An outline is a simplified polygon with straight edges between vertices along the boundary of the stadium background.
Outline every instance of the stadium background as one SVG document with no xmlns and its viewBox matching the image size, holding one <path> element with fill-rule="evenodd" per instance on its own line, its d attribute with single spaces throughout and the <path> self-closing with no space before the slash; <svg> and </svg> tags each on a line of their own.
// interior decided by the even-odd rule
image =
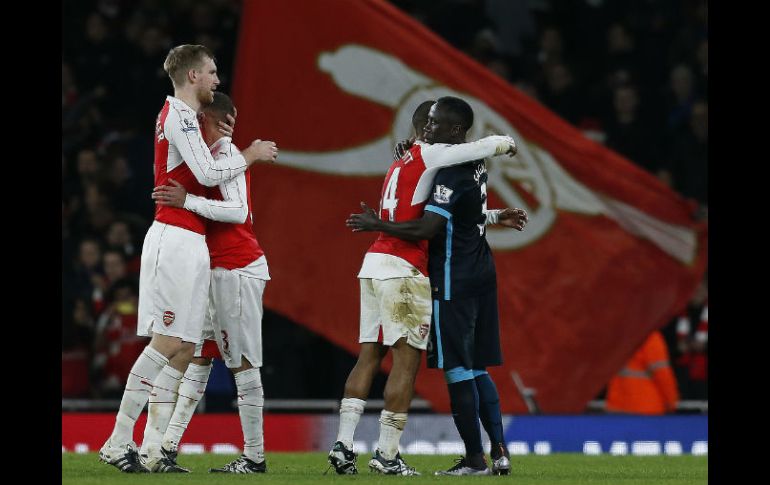
<svg viewBox="0 0 770 485">
<path fill-rule="evenodd" d="M 63 11 L 62 90 L 62 338 L 62 409 L 77 413 L 63 415 L 63 446 L 73 450 L 79 442 L 64 431 L 89 427 L 68 419 L 91 419 L 94 411 L 112 412 L 123 388 L 121 381 L 146 342 L 134 337 L 139 250 L 144 233 L 152 219 L 150 154 L 152 121 L 171 86 L 161 66 L 169 47 L 182 43 L 203 43 L 215 51 L 223 91 L 232 93 L 240 24 L 247 18 L 257 32 L 271 22 L 271 17 L 241 17 L 242 1 L 160 1 L 124 2 L 107 0 L 66 5 Z M 579 129 L 587 137 L 608 146 L 692 202 L 693 219 L 707 223 L 707 7 L 705 2 L 489 1 L 395 1 L 391 3 L 507 82 Z M 329 336 L 310 331 L 301 320 L 270 309 L 269 297 L 263 328 L 266 345 L 263 374 L 268 402 L 267 412 L 332 411 L 355 356 L 330 342 Z M 695 431 L 680 439 L 686 452 L 705 450 L 706 373 L 692 367 L 692 354 L 683 351 L 675 326 L 684 311 L 696 324 L 707 297 L 707 282 L 691 294 L 690 304 L 673 313 L 662 323 L 684 403 L 677 413 L 701 420 L 687 428 Z M 207 413 L 233 412 L 234 387 L 229 373 L 220 365 L 215 368 L 202 407 Z M 508 423 L 507 435 L 523 449 L 537 451 L 537 443 L 547 442 L 554 451 L 580 449 L 585 440 L 563 445 L 523 431 L 528 419 L 520 409 Z M 310 426 L 298 425 L 305 414 L 288 414 L 291 423 L 314 432 L 319 449 L 325 448 L 335 415 L 317 417 Z M 614 441 L 660 443 L 676 440 L 630 433 L 626 439 L 596 437 L 606 452 Z M 452 432 L 451 419 L 429 413 L 430 402 L 420 399 L 415 406 L 422 419 L 447 421 L 431 428 Z M 573 422 L 598 419 L 595 400 Z M 372 399 L 381 399 L 384 373 L 374 385 Z M 268 421 L 267 439 L 268 451 L 282 433 L 272 432 Z M 437 443 L 453 436 L 427 436 L 435 451 Z M 236 141 L 249 124 L 242 121 L 236 128 Z M 334 136 L 346 137 L 346 125 L 338 125 Z M 322 2 L 328 9 L 346 2 Z M 280 72 L 266 71 L 265 75 L 280 79 Z M 427 429 L 410 420 L 412 429 Z M 597 389 L 593 397 L 601 399 L 604 391 Z M 355 266 L 360 257 L 349 255 Z M 270 261 L 271 247 L 264 247 Z"/>
</svg>

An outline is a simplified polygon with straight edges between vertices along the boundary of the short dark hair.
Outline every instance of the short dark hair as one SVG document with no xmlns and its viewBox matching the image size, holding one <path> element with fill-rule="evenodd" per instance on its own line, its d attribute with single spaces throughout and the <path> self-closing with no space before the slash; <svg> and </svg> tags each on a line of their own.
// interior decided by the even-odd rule
<svg viewBox="0 0 770 485">
<path fill-rule="evenodd" d="M 216 60 L 215 59 L 210 49 L 202 45 L 195 45 L 185 44 L 174 47 L 170 50 L 164 62 L 163 67 L 165 71 L 169 76 L 175 88 L 185 85 L 187 72 L 191 69 L 197 69 L 203 62 L 206 57 Z"/>
<path fill-rule="evenodd" d="M 235 108 L 232 99 L 227 94 L 217 91 L 213 92 L 213 102 L 203 108 L 203 111 L 216 114 L 223 119 L 229 114 L 235 117 Z"/>
<path fill-rule="evenodd" d="M 473 125 L 474 117 L 473 111 L 470 105 L 465 101 L 463 99 L 451 96 L 440 97 L 436 102 L 436 104 L 443 108 L 447 108 L 448 112 L 455 122 L 461 126 L 464 131 L 467 131 Z"/>
<path fill-rule="evenodd" d="M 416 109 L 412 117 L 412 124 L 414 128 L 418 135 L 427 123 L 427 121 L 430 109 L 436 101 L 433 100 L 429 100 L 420 104 Z"/>
</svg>

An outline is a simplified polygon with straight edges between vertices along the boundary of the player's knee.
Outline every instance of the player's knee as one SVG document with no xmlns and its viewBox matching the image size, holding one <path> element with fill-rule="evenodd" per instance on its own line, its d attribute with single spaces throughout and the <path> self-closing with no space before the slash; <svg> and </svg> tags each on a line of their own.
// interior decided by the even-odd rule
<svg viewBox="0 0 770 485">
<path fill-rule="evenodd" d="M 359 366 L 369 368 L 373 367 L 378 368 L 384 354 L 380 349 L 381 345 L 377 343 L 362 343 L 356 366 Z"/>
<path fill-rule="evenodd" d="M 419 367 L 422 350 L 409 344 L 405 337 L 398 340 L 393 346 L 393 351 L 394 367 L 404 372 L 415 372 Z"/>
<path fill-rule="evenodd" d="M 163 355 L 170 360 L 176 357 L 183 348 L 184 343 L 181 338 L 168 336 L 154 333 L 149 346 Z M 193 349 L 192 350 L 194 354 L 194 345 L 192 345 Z"/>
<path fill-rule="evenodd" d="M 231 369 L 234 374 L 250 369 L 254 367 L 248 359 L 244 356 L 243 356 L 241 361 L 241 365 L 237 368 Z"/>
</svg>

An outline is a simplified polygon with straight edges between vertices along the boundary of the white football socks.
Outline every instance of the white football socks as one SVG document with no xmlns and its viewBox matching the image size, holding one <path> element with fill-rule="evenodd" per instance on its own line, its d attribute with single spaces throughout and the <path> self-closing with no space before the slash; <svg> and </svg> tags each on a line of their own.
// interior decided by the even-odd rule
<svg viewBox="0 0 770 485">
<path fill-rule="evenodd" d="M 152 392 L 149 399 L 147 421 L 140 453 L 153 457 L 159 457 L 161 442 L 175 408 L 181 379 L 183 374 L 167 364 L 161 371 L 155 380 Z"/>
<path fill-rule="evenodd" d="M 204 393 L 212 367 L 212 365 L 198 365 L 190 362 L 187 370 L 184 375 L 178 390 L 178 399 L 172 415 L 170 419 L 168 427 L 164 434 L 162 442 L 162 447 L 170 451 L 176 451 L 183 435 L 187 428 L 196 408 Z"/>
<path fill-rule="evenodd" d="M 162 354 L 148 345 L 136 360 L 129 374 L 118 412 L 114 429 L 109 439 L 113 447 L 121 447 L 133 441 L 133 433 L 136 420 L 141 413 L 148 400 L 154 381 L 163 368 L 168 364 L 168 359 Z"/>
<path fill-rule="evenodd" d="M 342 398 L 340 406 L 340 421 L 337 440 L 342 442 L 347 449 L 353 449 L 353 439 L 355 430 L 366 405 L 366 401 L 355 398 Z"/>
<path fill-rule="evenodd" d="M 264 395 L 259 368 L 251 368 L 234 374 L 237 389 L 239 414 L 244 438 L 244 455 L 253 461 L 258 463 L 264 461 L 263 407 L 264 403 Z"/>
<path fill-rule="evenodd" d="M 380 453 L 386 460 L 394 460 L 398 452 L 400 438 L 407 420 L 407 413 L 396 413 L 383 409 L 379 420 L 380 424 L 380 432 L 378 446 Z"/>
</svg>

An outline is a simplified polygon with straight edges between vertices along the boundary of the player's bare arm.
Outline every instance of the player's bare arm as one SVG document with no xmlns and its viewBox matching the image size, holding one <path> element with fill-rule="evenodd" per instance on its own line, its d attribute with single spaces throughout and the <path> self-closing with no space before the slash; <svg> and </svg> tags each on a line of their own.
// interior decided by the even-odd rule
<svg viewBox="0 0 770 485">
<path fill-rule="evenodd" d="M 526 210 L 518 208 L 506 208 L 501 210 L 491 210 L 487 212 L 487 224 L 496 224 L 522 231 L 525 227 L 528 221 L 528 215 Z"/>
<path fill-rule="evenodd" d="M 414 241 L 430 239 L 442 229 L 446 223 L 446 219 L 439 215 L 431 212 L 425 212 L 420 219 L 413 220 L 395 223 L 381 220 L 377 215 L 374 210 L 370 208 L 362 201 L 361 206 L 364 212 L 357 214 L 351 214 L 345 224 L 355 232 L 368 232 L 372 231 L 385 233 L 405 240 Z"/>
</svg>

